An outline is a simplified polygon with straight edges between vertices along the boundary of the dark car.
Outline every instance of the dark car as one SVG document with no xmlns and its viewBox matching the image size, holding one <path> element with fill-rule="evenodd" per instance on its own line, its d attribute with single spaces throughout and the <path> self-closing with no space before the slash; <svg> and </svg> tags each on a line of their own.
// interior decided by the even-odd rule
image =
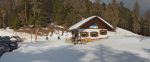
<svg viewBox="0 0 150 62">
<path fill-rule="evenodd" d="M 23 42 L 23 39 L 18 36 L 13 36 L 9 39 L 11 39 L 13 38 L 14 39 L 10 41 L 17 42 Z"/>
<path fill-rule="evenodd" d="M 7 45 L 9 44 L 3 43 L 0 42 L 0 55 L 2 53 L 9 52 L 10 51 L 10 47 Z M 1 40 L 0 39 L 0 41 L 1 41 Z"/>
<path fill-rule="evenodd" d="M 1 36 L 4 38 L 10 39 L 12 37 L 8 36 Z"/>
<path fill-rule="evenodd" d="M 0 42 L 2 47 L 3 46 L 5 51 L 8 52 L 14 51 L 13 50 L 18 48 L 18 46 L 17 42 L 12 42 L 9 38 L 5 37 L 0 37 Z"/>
<path fill-rule="evenodd" d="M 0 57 L 6 52 L 8 52 L 10 48 L 9 47 L 7 44 L 1 43 L 0 44 Z"/>
</svg>

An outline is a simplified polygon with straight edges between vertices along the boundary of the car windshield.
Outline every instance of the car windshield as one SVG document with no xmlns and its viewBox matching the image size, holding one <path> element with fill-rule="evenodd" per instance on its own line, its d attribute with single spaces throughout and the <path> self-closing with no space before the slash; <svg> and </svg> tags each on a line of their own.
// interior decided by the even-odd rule
<svg viewBox="0 0 150 62">
<path fill-rule="evenodd" d="M 6 37 L 1 37 L 0 39 L 6 42 L 7 40 L 7 42 L 11 40 L 10 39 Z"/>
</svg>

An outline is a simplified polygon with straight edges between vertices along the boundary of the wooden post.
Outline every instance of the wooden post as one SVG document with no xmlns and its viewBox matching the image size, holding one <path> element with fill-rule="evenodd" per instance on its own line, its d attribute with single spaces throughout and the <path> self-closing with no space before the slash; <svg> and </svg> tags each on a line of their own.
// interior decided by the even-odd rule
<svg viewBox="0 0 150 62">
<path fill-rule="evenodd" d="M 32 41 L 32 29 L 31 31 L 31 43 Z"/>
<path fill-rule="evenodd" d="M 35 42 L 37 42 L 37 37 L 39 29 L 38 27 L 35 34 Z"/>
</svg>

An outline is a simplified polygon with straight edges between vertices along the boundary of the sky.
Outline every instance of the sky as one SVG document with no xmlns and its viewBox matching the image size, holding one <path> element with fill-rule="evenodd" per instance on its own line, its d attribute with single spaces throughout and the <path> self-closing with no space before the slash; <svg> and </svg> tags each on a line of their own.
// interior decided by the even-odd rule
<svg viewBox="0 0 150 62">
<path fill-rule="evenodd" d="M 150 9 L 150 0 L 117 0 L 118 2 L 123 1 L 126 7 L 127 7 L 132 10 L 132 8 L 133 8 L 136 1 L 139 3 L 140 7 L 141 11 L 140 9 L 142 16 L 146 10 Z M 101 0 L 102 2 L 106 2 L 107 3 L 111 2 L 111 0 Z"/>
</svg>

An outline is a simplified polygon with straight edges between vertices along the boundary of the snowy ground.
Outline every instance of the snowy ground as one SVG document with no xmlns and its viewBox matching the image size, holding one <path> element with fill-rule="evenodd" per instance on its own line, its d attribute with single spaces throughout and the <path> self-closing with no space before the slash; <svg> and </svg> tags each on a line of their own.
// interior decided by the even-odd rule
<svg viewBox="0 0 150 62">
<path fill-rule="evenodd" d="M 38 37 L 39 42 L 31 42 L 29 37 L 31 36 L 27 34 L 28 36 L 23 35 L 22 37 L 27 37 L 26 42 L 23 42 L 19 44 L 20 48 L 10 53 L 6 53 L 0 58 L 0 62 L 150 62 L 150 39 L 149 37 L 145 37 L 138 35 L 135 34 L 125 30 L 119 28 L 118 27 L 117 32 L 113 33 L 114 32 L 109 32 L 109 38 L 107 39 L 102 39 L 89 43 L 85 45 L 73 45 L 69 43 L 65 43 L 64 38 L 67 36 L 60 37 L 62 38 L 61 40 L 57 40 L 57 34 L 51 37 L 50 36 L 48 41 L 45 40 L 45 37 Z M 11 33 L 10 32 L 10 31 L 7 32 Z M 1 29 L 0 31 L 2 31 Z"/>
</svg>

